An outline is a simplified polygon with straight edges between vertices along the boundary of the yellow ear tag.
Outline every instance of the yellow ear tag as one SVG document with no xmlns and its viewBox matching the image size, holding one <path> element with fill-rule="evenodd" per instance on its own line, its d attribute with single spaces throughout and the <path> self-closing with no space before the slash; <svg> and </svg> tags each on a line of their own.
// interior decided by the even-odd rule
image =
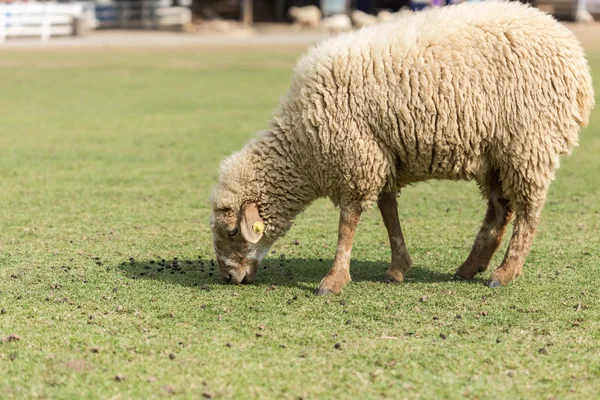
<svg viewBox="0 0 600 400">
<path fill-rule="evenodd" d="M 257 223 L 254 223 L 252 228 L 255 233 L 257 234 L 261 234 L 264 232 L 264 228 L 265 228 L 264 224 L 260 222 L 255 222 Z"/>
</svg>

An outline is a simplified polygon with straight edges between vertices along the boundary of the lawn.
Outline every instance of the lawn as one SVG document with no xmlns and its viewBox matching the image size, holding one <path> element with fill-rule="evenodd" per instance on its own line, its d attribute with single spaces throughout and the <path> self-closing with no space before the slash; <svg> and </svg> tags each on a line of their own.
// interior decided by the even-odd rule
<svg viewBox="0 0 600 400">
<path fill-rule="evenodd" d="M 338 297 L 315 297 L 312 292 L 329 268 L 335 251 L 338 213 L 327 201 L 318 201 L 306 211 L 263 263 L 255 285 L 224 286 L 212 261 L 208 198 L 219 161 L 261 130 L 287 87 L 292 67 L 302 49 L 180 49 L 126 50 L 61 50 L 0 53 L 0 369 L 0 398 L 161 398 L 168 394 L 186 398 L 426 398 L 570 398 L 591 399 L 600 395 L 600 107 L 580 137 L 580 147 L 564 160 L 550 191 L 539 232 L 522 276 L 503 289 L 491 290 L 482 284 L 489 272 L 470 282 L 451 281 L 450 277 L 467 255 L 486 208 L 473 183 L 427 182 L 405 189 L 399 200 L 401 221 L 414 266 L 403 285 L 381 284 L 390 256 L 385 229 L 376 208 L 362 218 L 355 242 L 352 265 L 353 280 Z M 600 51 L 589 55 L 596 81 L 600 83 Z M 499 265 L 507 239 L 492 264 Z"/>
</svg>

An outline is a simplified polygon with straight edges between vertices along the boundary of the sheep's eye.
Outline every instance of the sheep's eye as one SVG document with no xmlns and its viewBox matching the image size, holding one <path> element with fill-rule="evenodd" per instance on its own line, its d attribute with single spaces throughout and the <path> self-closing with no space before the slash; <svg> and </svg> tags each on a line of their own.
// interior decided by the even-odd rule
<svg viewBox="0 0 600 400">
<path fill-rule="evenodd" d="M 237 228 L 227 233 L 229 238 L 233 238 L 238 233 L 238 229 Z"/>
</svg>

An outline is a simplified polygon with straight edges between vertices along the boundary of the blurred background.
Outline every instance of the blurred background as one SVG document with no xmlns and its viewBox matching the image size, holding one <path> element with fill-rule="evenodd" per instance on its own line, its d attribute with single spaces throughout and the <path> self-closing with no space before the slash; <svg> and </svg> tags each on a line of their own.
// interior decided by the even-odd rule
<svg viewBox="0 0 600 400">
<path fill-rule="evenodd" d="M 45 41 L 58 38 L 77 40 L 98 34 L 106 36 L 107 32 L 119 30 L 121 34 L 113 40 L 128 40 L 122 33 L 129 31 L 143 31 L 178 33 L 182 35 L 241 36 L 293 34 L 298 35 L 328 35 L 398 18 L 408 12 L 421 10 L 428 7 L 439 7 L 463 1 L 459 0 L 110 0 L 78 1 L 22 1 L 0 0 L 0 43 L 29 38 Z M 522 0 L 550 13 L 560 20 L 592 25 L 600 17 L 600 0 Z"/>
</svg>

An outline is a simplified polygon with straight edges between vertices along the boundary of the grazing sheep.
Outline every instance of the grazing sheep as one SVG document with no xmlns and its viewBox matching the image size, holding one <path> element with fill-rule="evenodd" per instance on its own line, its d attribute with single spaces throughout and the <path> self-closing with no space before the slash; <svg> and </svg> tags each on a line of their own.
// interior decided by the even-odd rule
<svg viewBox="0 0 600 400">
<path fill-rule="evenodd" d="M 359 10 L 353 10 L 351 14 L 351 18 L 353 23 L 355 27 L 360 28 L 378 23 L 379 21 L 377 17 L 373 15 L 363 12 Z"/>
<path fill-rule="evenodd" d="M 321 12 L 319 8 L 315 6 L 310 5 L 310 6 L 301 7 L 297 7 L 293 6 L 289 8 L 288 13 L 289 17 L 293 20 L 296 25 L 303 27 L 309 27 L 313 29 L 317 29 L 319 25 L 321 18 Z"/>
<path fill-rule="evenodd" d="M 514 2 L 468 3 L 417 13 L 397 23 L 380 24 L 327 40 L 308 52 L 297 64 L 289 91 L 274 114 L 269 128 L 221 164 L 220 182 L 213 191 L 211 223 L 215 249 L 223 278 L 234 283 L 253 281 L 259 263 L 276 239 L 287 233 L 295 217 L 317 198 L 328 197 L 340 210 L 338 245 L 332 269 L 319 285 L 318 294 L 338 293 L 350 279 L 349 266 L 353 238 L 361 213 L 377 202 L 389 235 L 392 257 L 387 280 L 400 283 L 411 264 L 398 220 L 396 194 L 402 187 L 428 179 L 475 180 L 488 202 L 486 214 L 469 256 L 456 272 L 456 278 L 470 278 L 487 268 L 514 213 L 517 218 L 504 260 L 487 281 L 490 287 L 504 285 L 520 274 L 537 227 L 547 191 L 561 156 L 577 145 L 579 127 L 587 124 L 594 101 L 590 72 L 581 47 L 573 33 L 540 10 Z"/>
<path fill-rule="evenodd" d="M 351 18 L 344 14 L 338 14 L 330 17 L 323 18 L 321 22 L 321 27 L 325 29 L 328 33 L 335 34 L 352 30 L 352 23 Z"/>
</svg>

